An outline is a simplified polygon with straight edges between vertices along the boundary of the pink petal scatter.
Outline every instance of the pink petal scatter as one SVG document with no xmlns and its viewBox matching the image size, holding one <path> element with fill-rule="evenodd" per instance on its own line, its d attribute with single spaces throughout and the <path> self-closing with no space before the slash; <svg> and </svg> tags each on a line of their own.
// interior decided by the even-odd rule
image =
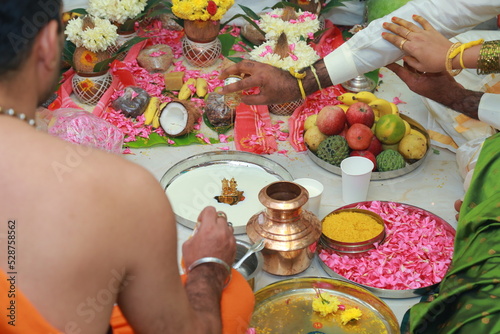
<svg viewBox="0 0 500 334">
<path fill-rule="evenodd" d="M 392 99 L 392 103 L 397 104 L 395 105 L 400 104 L 406 104 L 406 102 L 402 100 L 398 97 L 397 96 Z"/>
<path fill-rule="evenodd" d="M 450 265 L 453 251 L 454 234 L 445 228 L 441 222 L 421 209 L 397 203 L 374 201 L 365 205 L 358 205 L 356 208 L 370 210 L 380 215 L 386 223 L 386 240 L 375 249 L 369 251 L 362 256 L 350 256 L 328 251 L 323 249 L 319 254 L 320 259 L 331 269 L 342 276 L 354 282 L 373 287 L 394 290 L 402 290 L 415 289 L 429 286 L 441 281 Z"/>
<path fill-rule="evenodd" d="M 227 146 L 223 146 L 225 147 L 221 147 L 218 149 L 222 150 L 227 151 L 231 149 Z"/>
<path fill-rule="evenodd" d="M 223 134 L 219 134 L 219 141 L 222 143 L 228 143 L 228 140 L 226 140 L 230 137 L 228 136 Z"/>
<path fill-rule="evenodd" d="M 165 52 L 161 51 L 155 51 L 157 52 L 153 52 L 148 55 L 151 57 L 159 57 L 166 54 Z"/>
<path fill-rule="evenodd" d="M 135 141 L 137 136 L 138 137 L 148 138 L 152 131 L 152 127 L 143 125 L 145 119 L 143 115 L 139 116 L 134 120 L 125 116 L 120 112 L 113 109 L 114 108 L 109 107 L 107 111 L 102 116 L 103 119 L 114 125 L 121 130 L 121 132 L 125 135 L 124 142 L 128 142 Z"/>
</svg>

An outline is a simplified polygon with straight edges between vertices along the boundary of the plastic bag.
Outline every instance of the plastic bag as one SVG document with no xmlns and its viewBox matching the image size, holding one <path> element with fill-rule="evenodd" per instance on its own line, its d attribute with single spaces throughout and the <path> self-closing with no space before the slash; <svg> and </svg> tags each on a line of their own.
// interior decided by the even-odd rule
<svg viewBox="0 0 500 334">
<path fill-rule="evenodd" d="M 121 153 L 124 140 L 124 135 L 117 127 L 89 112 L 84 110 L 74 109 L 63 108 L 53 111 L 52 116 L 48 124 L 47 130 L 49 134 L 56 136 L 62 139 L 73 143 L 103 150 L 109 152 L 119 154 Z"/>
</svg>

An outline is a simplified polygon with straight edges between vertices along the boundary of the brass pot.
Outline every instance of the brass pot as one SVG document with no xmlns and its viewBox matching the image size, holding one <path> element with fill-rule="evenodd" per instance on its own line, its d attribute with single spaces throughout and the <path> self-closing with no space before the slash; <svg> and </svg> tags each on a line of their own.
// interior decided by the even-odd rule
<svg viewBox="0 0 500 334">
<path fill-rule="evenodd" d="M 296 183 L 285 181 L 279 181 L 270 184 L 262 189 L 258 194 L 259 201 L 267 208 L 261 212 L 252 216 L 246 226 L 246 231 L 249 238 L 254 243 L 263 238 L 265 239 L 265 247 L 262 251 L 264 258 L 263 270 L 274 275 L 294 275 L 307 269 L 310 265 L 314 256 L 314 245 L 318 240 L 321 234 L 321 222 L 312 212 L 301 209 L 308 199 L 308 193 L 306 189 Z"/>
</svg>

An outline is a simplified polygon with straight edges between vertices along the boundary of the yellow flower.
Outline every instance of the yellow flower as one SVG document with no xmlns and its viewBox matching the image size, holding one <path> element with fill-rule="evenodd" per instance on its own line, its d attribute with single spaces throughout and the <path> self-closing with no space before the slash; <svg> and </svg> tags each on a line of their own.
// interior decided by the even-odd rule
<svg viewBox="0 0 500 334">
<path fill-rule="evenodd" d="M 234 0 L 176 0 L 172 0 L 172 12 L 178 17 L 185 20 L 201 20 L 205 21 L 210 20 L 215 20 L 213 21 L 221 20 L 223 16 L 227 11 L 234 3 Z M 211 15 L 207 10 L 208 2 L 211 1 L 217 6 L 217 10 L 215 14 Z"/>
</svg>

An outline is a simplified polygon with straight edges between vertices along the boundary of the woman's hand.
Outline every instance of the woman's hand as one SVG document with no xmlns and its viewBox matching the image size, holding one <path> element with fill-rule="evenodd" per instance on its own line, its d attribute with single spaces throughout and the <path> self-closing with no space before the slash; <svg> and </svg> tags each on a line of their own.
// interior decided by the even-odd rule
<svg viewBox="0 0 500 334">
<path fill-rule="evenodd" d="M 403 51 L 407 55 L 402 59 L 410 66 L 420 72 L 431 72 L 435 73 L 445 71 L 446 69 L 445 64 L 448 51 L 453 43 L 434 29 L 432 25 L 421 16 L 415 15 L 412 17 L 420 26 L 397 17 L 392 17 L 392 23 L 384 22 L 383 27 L 393 33 L 383 33 L 382 37 Z"/>
</svg>

